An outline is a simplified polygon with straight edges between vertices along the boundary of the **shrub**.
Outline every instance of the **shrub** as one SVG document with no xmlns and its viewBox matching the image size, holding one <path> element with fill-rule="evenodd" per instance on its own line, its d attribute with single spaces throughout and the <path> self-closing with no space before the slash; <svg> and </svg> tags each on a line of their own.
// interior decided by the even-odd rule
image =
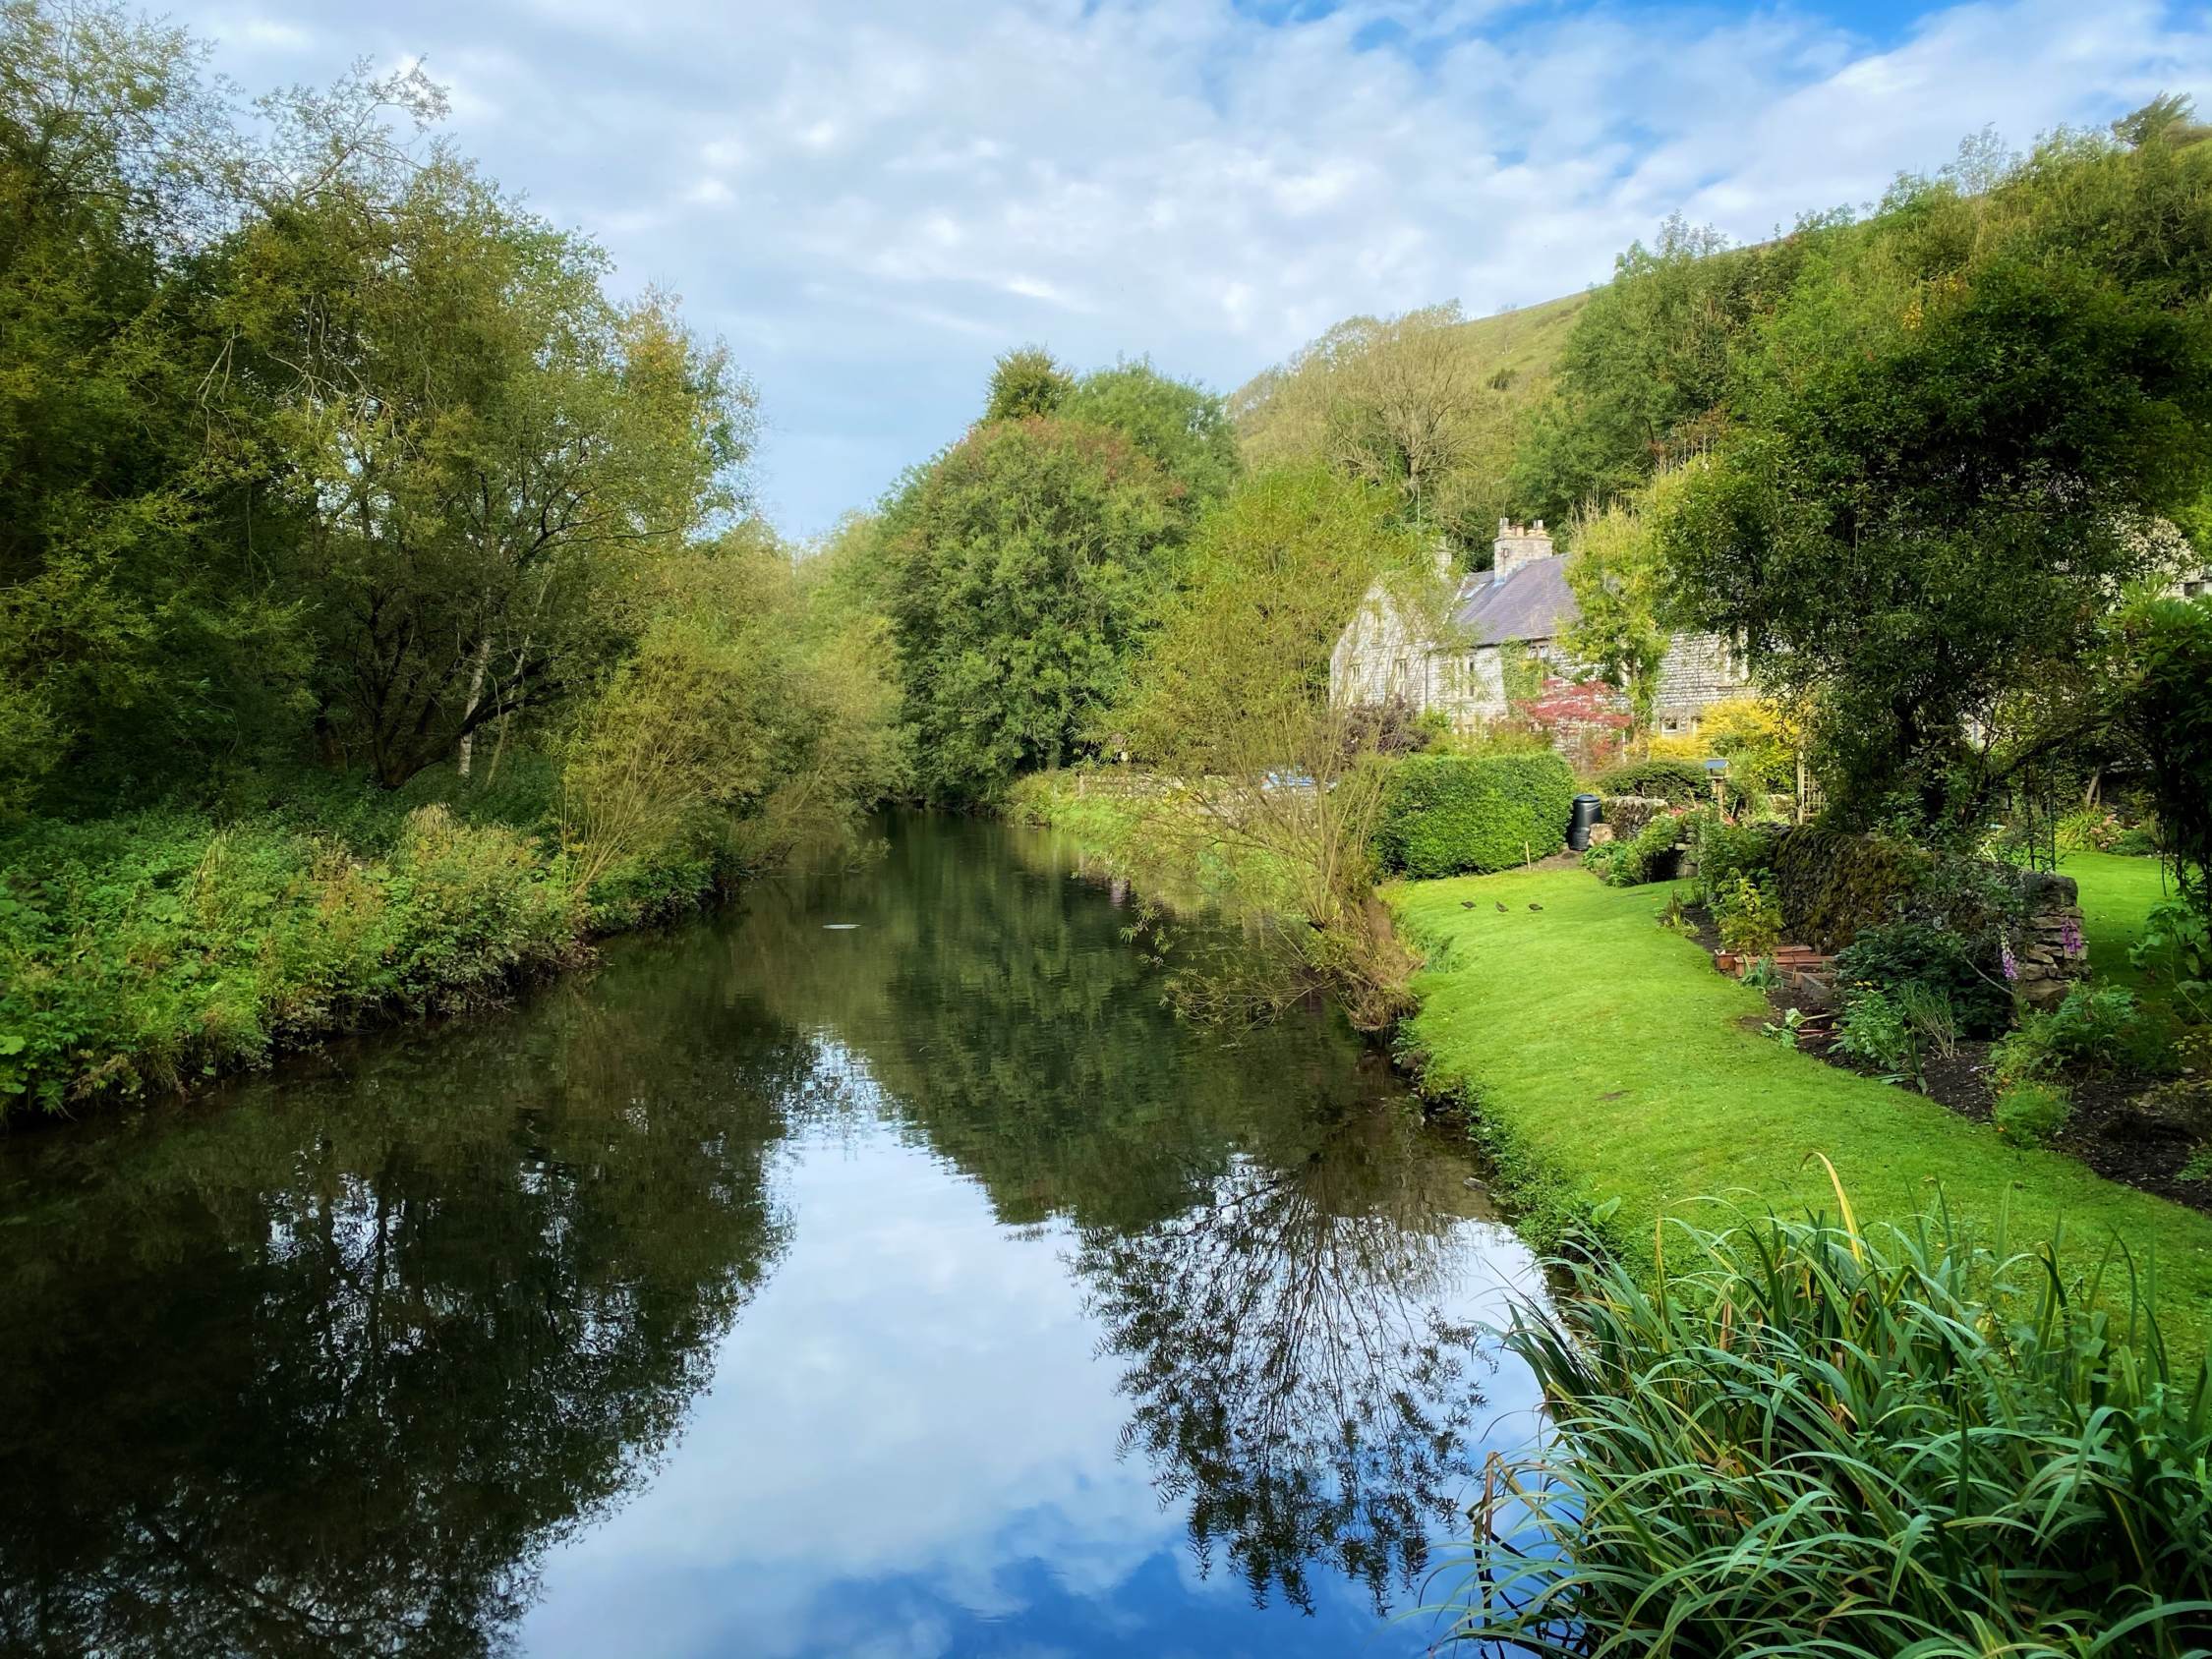
<svg viewBox="0 0 2212 1659">
<path fill-rule="evenodd" d="M 2156 1072 L 2168 1068 L 2172 1045 L 2158 1022 L 2146 1016 L 2132 994 L 2123 987 L 2076 985 L 2055 1010 L 2027 1014 L 1992 1055 L 2000 1084 L 2049 1077 L 2064 1069 L 2102 1071 L 2129 1065 Z"/>
<path fill-rule="evenodd" d="M 2194 1021 L 2212 1020 L 2212 928 L 2194 909 L 2181 902 L 2167 902 L 2150 910 L 2143 931 L 2129 950 L 2130 963 L 2172 994 L 2179 1011 Z"/>
<path fill-rule="evenodd" d="M 1675 805 L 1693 804 L 1711 798 L 1711 783 L 1703 767 L 1694 761 L 1659 758 L 1626 763 L 1613 767 L 1599 775 L 1596 790 L 1601 796 L 1634 796 L 1661 799 Z"/>
<path fill-rule="evenodd" d="M 1772 830 L 1731 824 L 1716 808 L 1709 806 L 1696 809 L 1684 820 L 1684 838 L 1688 856 L 1696 868 L 1699 897 L 1711 907 L 1744 876 L 1763 878 L 1772 868 L 1777 836 Z M 1772 884 L 1762 880 L 1762 887 L 1771 889 Z M 1780 925 L 1777 911 L 1777 938 Z"/>
<path fill-rule="evenodd" d="M 2019 1080 L 2002 1089 L 1993 1107 L 1993 1119 L 2002 1134 L 2026 1145 L 2041 1145 L 2062 1130 L 2070 1115 L 2070 1102 L 2064 1088 L 2052 1083 Z"/>
<path fill-rule="evenodd" d="M 1543 754 L 1486 756 L 1417 755 L 1396 763 L 1386 783 L 1376 848 L 1386 867 L 1420 879 L 1497 871 L 1555 853 L 1563 846 L 1575 788 L 1571 772 L 1557 755 Z"/>
<path fill-rule="evenodd" d="M 2054 1256 L 2011 1256 L 1949 1222 L 1865 1231 L 1845 1224 L 1766 1219 L 1664 1240 L 1671 1271 L 1652 1289 L 1612 1259 L 1561 1263 L 1571 1295 L 1521 1308 L 1505 1341 L 1542 1387 L 1549 1428 L 1486 1478 L 1465 1559 L 1439 1575 L 1458 1614 L 1451 1637 L 1492 1649 L 1596 1659 L 1749 1652 L 1836 1656 L 1957 1653 L 2177 1654 L 2203 1648 L 2212 1594 L 2211 1373 L 2173 1362 L 2133 1285 Z"/>
<path fill-rule="evenodd" d="M 1582 862 L 1609 886 L 1628 887 L 1673 878 L 1678 862 L 1677 850 L 1684 823 L 1680 815 L 1663 814 L 1651 820 L 1632 837 L 1590 848 Z"/>
<path fill-rule="evenodd" d="M 1901 921 L 1861 928 L 1850 944 L 1835 955 L 1836 982 L 1848 991 L 1862 987 L 1894 994 L 1906 985 L 1923 984 L 1942 990 L 1955 1012 L 1962 1030 L 1969 1036 L 1992 1037 L 2010 1027 L 2012 1014 L 2011 997 L 2000 974 L 1994 940 L 1972 940 L 1926 922 Z"/>
<path fill-rule="evenodd" d="M 1898 1001 L 1888 993 L 1868 989 L 1847 1000 L 1838 1022 L 1834 1046 L 1844 1054 L 1871 1064 L 1892 1080 L 1919 1081 L 1921 1066 L 1918 1035 Z"/>
<path fill-rule="evenodd" d="M 1717 893 L 1713 905 L 1721 944 L 1726 950 L 1761 956 L 1773 950 L 1781 939 L 1781 921 L 1778 902 L 1758 878 L 1747 874 L 1736 876 L 1730 886 Z"/>
</svg>

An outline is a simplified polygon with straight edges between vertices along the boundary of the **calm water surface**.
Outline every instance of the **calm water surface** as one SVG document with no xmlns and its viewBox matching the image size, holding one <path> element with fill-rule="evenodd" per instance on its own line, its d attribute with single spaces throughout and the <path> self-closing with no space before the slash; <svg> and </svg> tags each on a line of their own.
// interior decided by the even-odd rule
<svg viewBox="0 0 2212 1659">
<path fill-rule="evenodd" d="M 616 942 L 600 966 L 495 1016 L 374 1037 L 191 1108 L 0 1142 L 0 1651 L 42 1654 L 413 1653 L 875 1655 L 1400 1655 L 1426 1652 L 1434 1627 L 1413 1619 L 1486 1450 L 1526 1438 L 1533 1387 L 1471 1329 L 1537 1283 L 1528 1253 L 1490 1215 L 1462 1152 L 1420 1125 L 1395 1080 L 1336 1020 L 1300 1016 L 1233 1046 L 1170 1018 L 1112 892 L 1077 879 L 1052 840 L 993 826 L 900 820 L 884 860 L 861 875 L 763 885 L 738 909 L 663 937 Z"/>
</svg>

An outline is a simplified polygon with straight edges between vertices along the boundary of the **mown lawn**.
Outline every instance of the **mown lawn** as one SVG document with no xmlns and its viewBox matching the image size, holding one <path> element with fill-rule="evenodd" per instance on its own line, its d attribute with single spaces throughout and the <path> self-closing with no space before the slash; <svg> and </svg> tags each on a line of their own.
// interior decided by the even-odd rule
<svg viewBox="0 0 2212 1659">
<path fill-rule="evenodd" d="M 2113 1238 L 2155 1265 L 2157 1301 L 2168 1340 L 2181 1352 L 2201 1353 L 2212 1331 L 2212 1218 L 2102 1179 L 2064 1156 L 2018 1147 L 1914 1094 L 1829 1066 L 1761 1036 L 1765 998 L 1717 972 L 1700 946 L 1654 924 L 1666 887 L 1607 888 L 1582 870 L 1556 869 L 1395 886 L 1388 894 L 1404 928 L 1431 956 L 1415 987 L 1423 1002 L 1410 1034 L 1426 1056 L 1431 1085 L 1465 1089 L 1475 1101 L 1541 1241 L 1568 1209 L 1620 1200 L 1604 1227 L 1628 1260 L 1649 1267 L 1659 1218 L 1721 1219 L 1710 1197 L 1794 1212 L 1835 1204 L 1817 1152 L 1833 1161 L 1861 1222 L 1905 1221 L 1945 1198 L 1953 1214 L 2006 1222 L 2015 1249 L 2065 1232 L 2067 1260 L 2085 1266 Z M 2111 946 L 2122 904 L 2105 898 L 2102 869 L 2084 886 L 2100 890 L 2090 906 Z"/>
<path fill-rule="evenodd" d="M 2143 976 L 2128 963 L 2127 948 L 2140 934 L 2149 911 L 2174 897 L 2160 859 L 2090 852 L 2067 855 L 2061 863 L 2061 873 L 2075 880 L 2084 916 L 2083 936 L 2096 978 L 2139 988 Z"/>
</svg>

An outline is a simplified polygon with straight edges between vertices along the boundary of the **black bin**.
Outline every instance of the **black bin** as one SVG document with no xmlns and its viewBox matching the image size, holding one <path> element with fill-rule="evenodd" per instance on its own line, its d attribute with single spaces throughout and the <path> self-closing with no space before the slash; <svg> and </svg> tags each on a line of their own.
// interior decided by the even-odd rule
<svg viewBox="0 0 2212 1659">
<path fill-rule="evenodd" d="M 1601 805 L 1599 797 L 1589 794 L 1578 794 L 1573 798 L 1571 819 L 1567 838 L 1568 850 L 1579 853 L 1588 850 L 1591 829 L 1601 817 Z"/>
</svg>

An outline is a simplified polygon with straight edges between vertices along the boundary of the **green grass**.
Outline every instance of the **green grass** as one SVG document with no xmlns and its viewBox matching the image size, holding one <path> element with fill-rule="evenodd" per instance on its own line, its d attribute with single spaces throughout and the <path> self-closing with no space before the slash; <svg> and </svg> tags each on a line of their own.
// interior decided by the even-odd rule
<svg viewBox="0 0 2212 1659">
<path fill-rule="evenodd" d="M 2139 989 L 2145 977 L 2129 963 L 2127 953 L 2150 911 L 2174 896 L 2161 859 L 2095 852 L 2069 854 L 2061 861 L 2061 873 L 2075 880 L 2084 916 L 2083 934 L 2095 978 Z"/>
<path fill-rule="evenodd" d="M 1601 1230 L 1631 1266 L 1652 1263 L 1656 1226 L 1665 1216 L 1712 1224 L 1711 1197 L 1801 1212 L 1835 1202 L 1815 1152 L 1834 1161 L 1862 1222 L 1910 1220 L 1944 1196 L 1954 1212 L 1990 1223 L 2005 1213 L 2015 1248 L 2065 1232 L 2076 1261 L 2110 1238 L 2155 1264 L 2154 1302 L 2177 1350 L 2202 1353 L 2212 1322 L 2212 1218 L 2105 1180 L 2061 1154 L 2017 1147 L 1907 1090 L 1859 1077 L 1774 1043 L 1759 1033 L 1765 998 L 1717 972 L 1701 947 L 1655 925 L 1665 887 L 1607 888 L 1582 870 L 1550 870 L 1397 886 L 1388 891 L 1403 928 L 1431 957 L 1414 985 L 1423 1006 L 1409 1027 L 1431 1087 L 1471 1097 L 1535 1241 L 1551 1245 L 1571 1218 L 1617 1199 Z M 2110 927 L 2120 907 L 2098 871 L 2095 909 Z"/>
</svg>

